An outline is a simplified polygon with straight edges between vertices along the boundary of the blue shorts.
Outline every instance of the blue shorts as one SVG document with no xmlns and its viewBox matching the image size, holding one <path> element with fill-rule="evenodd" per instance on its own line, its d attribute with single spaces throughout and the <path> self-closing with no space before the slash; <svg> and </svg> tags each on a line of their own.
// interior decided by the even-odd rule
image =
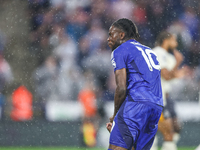
<svg viewBox="0 0 200 150">
<path fill-rule="evenodd" d="M 151 147 L 153 143 L 156 132 L 157 132 L 158 124 L 159 119 L 162 112 L 162 107 L 152 103 L 148 102 L 137 102 L 133 101 L 133 100 L 129 101 L 126 99 L 121 106 L 117 114 L 114 119 L 112 129 L 110 135 L 110 144 L 128 149 L 129 150 L 133 147 L 137 150 L 149 150 Z"/>
</svg>

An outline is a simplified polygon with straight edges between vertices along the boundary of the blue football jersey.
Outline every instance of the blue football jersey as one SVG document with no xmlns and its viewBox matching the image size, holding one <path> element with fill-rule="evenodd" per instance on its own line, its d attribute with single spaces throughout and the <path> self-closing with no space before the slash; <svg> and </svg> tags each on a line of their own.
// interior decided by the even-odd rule
<svg viewBox="0 0 200 150">
<path fill-rule="evenodd" d="M 122 44 L 113 51 L 111 55 L 111 62 L 114 68 L 114 71 L 124 68 L 126 68 L 127 76 L 127 96 L 131 96 L 131 98 L 135 101 L 141 101 L 145 102 L 146 101 L 154 103 L 163 106 L 162 91 L 161 87 L 160 68 L 159 61 L 158 63 L 157 57 L 154 51 L 152 51 L 149 47 L 145 46 L 134 40 L 129 40 Z"/>
</svg>

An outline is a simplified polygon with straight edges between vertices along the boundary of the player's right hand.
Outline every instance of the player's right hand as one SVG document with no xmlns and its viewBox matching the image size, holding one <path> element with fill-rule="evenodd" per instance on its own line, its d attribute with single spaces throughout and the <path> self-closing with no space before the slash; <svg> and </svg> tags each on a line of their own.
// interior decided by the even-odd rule
<svg viewBox="0 0 200 150">
<path fill-rule="evenodd" d="M 175 49 L 174 51 L 174 55 L 178 64 L 180 65 L 182 62 L 184 58 L 182 54 L 182 53 Z"/>
<path fill-rule="evenodd" d="M 106 124 L 106 127 L 109 132 L 111 132 L 112 124 L 111 122 L 110 122 Z"/>
<path fill-rule="evenodd" d="M 188 71 L 188 67 L 186 66 L 182 66 L 184 67 L 180 67 L 182 68 L 178 70 L 175 72 L 175 77 L 177 78 L 181 78 L 185 77 Z"/>
</svg>

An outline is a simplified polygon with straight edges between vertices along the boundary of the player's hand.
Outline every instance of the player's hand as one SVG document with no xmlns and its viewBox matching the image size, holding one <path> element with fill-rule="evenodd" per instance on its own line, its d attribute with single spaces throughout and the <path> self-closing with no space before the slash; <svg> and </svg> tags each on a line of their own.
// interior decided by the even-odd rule
<svg viewBox="0 0 200 150">
<path fill-rule="evenodd" d="M 180 65 L 182 62 L 184 58 L 182 54 L 182 53 L 175 49 L 173 52 L 174 52 L 174 55 L 178 64 Z"/>
<path fill-rule="evenodd" d="M 106 124 L 106 127 L 109 132 L 111 132 L 112 124 L 111 122 L 110 122 Z"/>
<path fill-rule="evenodd" d="M 182 66 L 180 69 L 176 71 L 175 76 L 177 78 L 182 78 L 186 77 L 188 72 L 189 72 L 189 70 L 188 66 L 184 65 L 186 66 Z"/>
</svg>

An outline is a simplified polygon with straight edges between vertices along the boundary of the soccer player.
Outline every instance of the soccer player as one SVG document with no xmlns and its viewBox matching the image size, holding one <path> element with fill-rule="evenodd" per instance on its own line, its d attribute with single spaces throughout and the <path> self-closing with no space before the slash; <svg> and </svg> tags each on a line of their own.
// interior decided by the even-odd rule
<svg viewBox="0 0 200 150">
<path fill-rule="evenodd" d="M 174 101 L 168 98 L 169 91 L 172 87 L 171 88 L 171 83 L 172 79 L 176 78 L 181 77 L 184 75 L 184 67 L 183 69 L 179 69 L 179 67 L 183 60 L 183 56 L 182 55 L 176 48 L 178 44 L 175 35 L 168 33 L 170 32 L 162 31 L 157 38 L 156 43 L 157 46 L 153 49 L 156 54 L 157 54 L 159 62 L 160 62 L 161 70 L 161 75 L 162 91 L 163 95 L 164 105 L 163 115 L 161 115 L 161 118 L 158 124 L 158 130 L 162 133 L 164 140 L 162 147 L 162 150 L 177 150 L 176 142 L 173 141 L 174 133 L 174 126 L 176 130 L 178 132 L 179 132 L 180 128 L 178 124 L 176 113 L 174 109 Z M 151 150 L 156 150 L 158 149 L 156 145 L 157 144 L 154 144 Z"/>
<path fill-rule="evenodd" d="M 109 30 L 108 44 L 112 51 L 111 57 L 111 61 L 114 68 L 116 84 L 117 86 L 115 93 L 114 100 L 114 113 L 110 120 L 107 124 L 107 128 L 110 133 L 109 150 L 131 150 L 132 148 L 136 150 L 149 150 L 153 142 L 157 129 L 159 119 L 162 112 L 163 106 L 162 91 L 161 87 L 160 70 L 160 66 L 155 53 L 148 47 L 141 44 L 135 40 L 139 37 L 138 31 L 136 25 L 130 20 L 124 18 L 116 21 L 112 24 Z"/>
</svg>

